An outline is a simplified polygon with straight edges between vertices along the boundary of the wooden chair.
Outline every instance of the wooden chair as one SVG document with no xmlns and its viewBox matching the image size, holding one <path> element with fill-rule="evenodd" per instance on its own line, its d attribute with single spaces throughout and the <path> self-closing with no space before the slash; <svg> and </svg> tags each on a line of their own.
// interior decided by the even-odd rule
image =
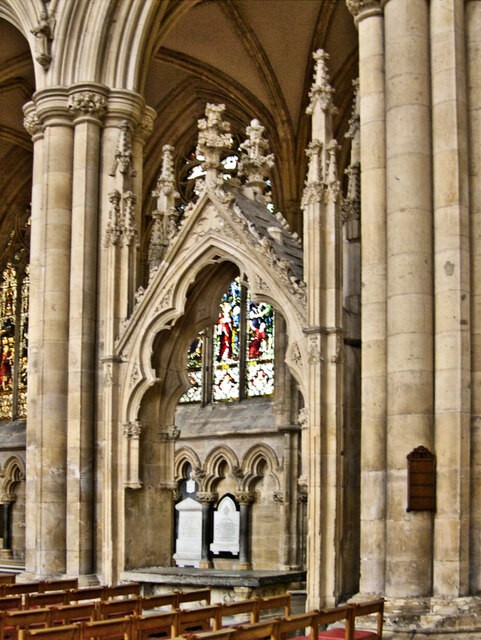
<svg viewBox="0 0 481 640">
<path fill-rule="evenodd" d="M 131 583 L 121 584 L 107 587 L 107 598 L 112 599 L 118 597 L 123 597 L 131 595 L 134 596 L 140 596 L 141 587 L 140 583 L 135 583 Z"/>
<path fill-rule="evenodd" d="M 17 639 L 21 640 L 23 635 L 23 631 L 32 627 L 45 627 L 50 626 L 50 619 L 51 611 L 47 608 L 39 608 L 34 610 L 24 611 L 3 611 L 0 620 L 0 640 L 11 639 Z"/>
<path fill-rule="evenodd" d="M 74 589 L 78 589 L 78 578 L 69 578 L 63 579 L 48 580 L 41 582 L 38 591 L 40 593 L 44 593 L 50 591 L 69 590 Z"/>
<path fill-rule="evenodd" d="M 149 596 L 144 596 L 141 598 L 142 606 L 142 610 L 145 611 L 159 608 L 169 606 L 173 610 L 179 608 L 179 593 L 168 593 L 166 594 L 161 594 Z"/>
<path fill-rule="evenodd" d="M 220 628 L 222 619 L 221 610 L 221 606 L 217 605 L 179 611 L 178 630 L 178 634 L 182 634 L 188 632 L 192 632 L 212 630 Z"/>
<path fill-rule="evenodd" d="M 0 574 L 0 583 L 1 585 L 8 584 L 14 584 L 16 581 L 16 574 L 12 573 L 7 573 L 9 574 Z"/>
<path fill-rule="evenodd" d="M 236 627 L 234 638 L 236 640 L 277 640 L 278 628 L 280 619 L 276 618 L 269 620 L 243 626 Z"/>
<path fill-rule="evenodd" d="M 253 623 L 257 622 L 259 619 L 259 599 L 253 599 L 251 600 L 227 603 L 223 603 L 220 605 L 220 621 L 219 626 L 214 627 L 215 630 L 219 629 L 225 626 L 228 627 L 234 627 L 240 624 Z M 229 621 L 225 622 L 223 618 L 230 618 L 234 616 L 240 616 L 243 614 L 248 614 L 248 620 L 240 620 L 235 622 Z"/>
<path fill-rule="evenodd" d="M 167 612 L 164 613 L 134 616 L 133 621 L 133 627 L 135 640 L 145 640 L 150 637 L 160 637 L 171 638 L 178 635 L 178 624 L 179 616 L 178 612 Z"/>
<path fill-rule="evenodd" d="M 336 626 L 324 631 L 320 631 L 318 635 L 319 640 L 323 640 L 347 638 L 350 632 L 352 613 L 352 608 L 349 604 L 328 609 L 324 609 L 319 612 L 319 626 L 327 626 L 339 622 L 343 622 L 345 626 Z"/>
<path fill-rule="evenodd" d="M 29 583 L 19 583 L 4 585 L 4 595 L 16 595 L 34 593 L 38 593 L 40 586 L 41 582 L 31 582 Z"/>
<path fill-rule="evenodd" d="M 52 608 L 51 615 L 51 625 L 55 625 L 59 624 L 64 625 L 69 625 L 80 622 L 89 621 L 94 621 L 97 617 L 97 603 L 93 602 L 85 602 L 87 603 L 75 604 L 70 604 Z"/>
<path fill-rule="evenodd" d="M 191 602 L 198 602 L 205 601 L 206 606 L 211 604 L 211 590 L 206 588 L 207 589 L 202 589 L 178 593 L 179 599 L 179 605 Z"/>
<path fill-rule="evenodd" d="M 0 611 L 19 609 L 23 608 L 22 607 L 22 595 L 18 595 L 14 596 L 10 596 L 0 597 Z"/>
<path fill-rule="evenodd" d="M 142 599 L 140 598 L 131 598 L 120 600 L 102 601 L 97 604 L 97 614 L 99 620 L 106 620 L 112 618 L 129 616 L 135 613 L 139 615 L 142 613 Z"/>
<path fill-rule="evenodd" d="M 346 640 L 363 640 L 365 639 L 382 640 L 384 601 L 383 598 L 363 603 L 356 603 L 350 604 L 351 610 L 346 623 Z M 356 618 L 371 615 L 376 614 L 377 621 L 376 628 L 376 632 L 362 629 L 356 629 Z"/>
<path fill-rule="evenodd" d="M 279 621 L 277 629 L 277 640 L 284 640 L 288 637 L 297 640 L 317 640 L 319 631 L 319 623 L 321 615 L 318 611 L 314 611 L 310 612 L 287 617 Z M 305 635 L 305 629 L 309 627 L 309 635 Z"/>
<path fill-rule="evenodd" d="M 108 600 L 108 587 L 104 586 L 96 586 L 92 587 L 88 587 L 77 589 L 71 589 L 69 593 L 70 603 L 77 603 L 81 601 L 104 600 Z"/>
<path fill-rule="evenodd" d="M 23 640 L 81 640 L 80 629 L 77 624 L 63 626 L 51 627 L 43 629 L 28 629 L 23 632 Z"/>
<path fill-rule="evenodd" d="M 201 632 L 193 634 L 189 634 L 189 638 L 192 640 L 235 640 L 236 628 L 231 627 L 227 627 L 218 630 L 205 632 Z M 179 640 L 173 638 L 171 640 Z"/>
<path fill-rule="evenodd" d="M 131 617 L 126 617 L 107 620 L 96 621 L 81 623 L 80 630 L 82 640 L 88 640 L 92 638 L 107 638 L 110 640 L 133 640 L 133 622 Z"/>
<path fill-rule="evenodd" d="M 283 616 L 286 617 L 290 615 L 291 595 L 287 593 L 282 595 L 260 598 L 257 599 L 258 603 L 258 610 L 259 616 L 256 621 L 256 622 L 265 617 L 261 612 L 268 611 L 272 612 L 266 617 L 271 617 L 276 610 L 283 609 Z"/>
<path fill-rule="evenodd" d="M 69 603 L 69 591 L 55 591 L 57 592 L 41 593 L 27 593 L 25 596 L 25 609 L 29 609 L 41 607 L 46 607 L 56 605 L 65 605 Z"/>
</svg>

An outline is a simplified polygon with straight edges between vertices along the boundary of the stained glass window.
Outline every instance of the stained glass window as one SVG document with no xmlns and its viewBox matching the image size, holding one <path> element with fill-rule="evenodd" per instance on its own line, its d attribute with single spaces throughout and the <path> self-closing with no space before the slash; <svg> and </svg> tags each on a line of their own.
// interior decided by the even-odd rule
<svg viewBox="0 0 481 640">
<path fill-rule="evenodd" d="M 26 417 L 27 369 L 28 335 L 28 302 L 29 282 L 28 269 L 18 269 L 11 263 L 7 263 L 2 275 L 0 285 L 0 341 L 1 345 L 0 360 L 0 420 L 10 420 Z"/>
<path fill-rule="evenodd" d="M 202 332 L 190 346 L 187 356 L 187 370 L 191 385 L 190 389 L 182 396 L 180 402 L 227 402 L 248 398 L 272 395 L 274 390 L 274 310 L 268 303 L 252 303 L 248 290 L 237 279 L 231 282 L 220 302 L 218 319 L 213 329 Z"/>
</svg>

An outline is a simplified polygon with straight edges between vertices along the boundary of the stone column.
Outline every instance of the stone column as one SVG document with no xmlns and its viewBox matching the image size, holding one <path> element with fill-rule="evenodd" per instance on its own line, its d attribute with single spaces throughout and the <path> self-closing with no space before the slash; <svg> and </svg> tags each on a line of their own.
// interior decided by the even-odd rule
<svg viewBox="0 0 481 640">
<path fill-rule="evenodd" d="M 143 99 L 137 94 L 123 89 L 109 92 L 108 109 L 101 140 L 100 179 L 99 205 L 100 209 L 98 270 L 100 274 L 98 292 L 98 321 L 99 355 L 102 366 L 98 372 L 99 412 L 98 441 L 102 443 L 102 455 L 98 457 L 97 486 L 102 487 L 101 498 L 97 508 L 97 517 L 104 523 L 97 537 L 97 547 L 101 550 L 98 556 L 98 572 L 105 583 L 115 583 L 122 553 L 118 544 L 120 537 L 119 519 L 123 519 L 124 490 L 121 478 L 121 469 L 119 433 L 118 397 L 121 360 L 115 353 L 115 340 L 119 333 L 121 320 L 128 313 L 128 288 L 126 284 L 126 273 L 122 274 L 122 249 L 125 228 L 121 210 L 125 204 L 124 197 L 131 189 L 131 173 L 133 169 L 131 147 L 122 143 L 122 123 L 126 120 L 131 128 L 139 121 L 143 108 Z"/>
<path fill-rule="evenodd" d="M 29 482 L 36 485 L 27 491 L 26 520 L 31 531 L 27 542 L 33 545 L 27 552 L 27 572 L 40 575 L 64 574 L 66 567 L 66 458 L 67 436 L 68 355 L 70 261 L 73 134 L 71 118 L 67 104 L 67 89 L 58 87 L 41 90 L 33 95 L 38 117 L 44 128 L 42 167 L 42 181 L 43 187 L 41 210 L 32 212 L 32 235 L 40 252 L 39 258 L 35 257 L 41 276 L 40 290 L 42 299 L 30 312 L 30 319 L 35 328 L 30 337 L 29 347 L 35 355 L 34 372 L 36 399 L 35 413 L 29 413 L 27 428 L 27 465 L 30 471 Z"/>
<path fill-rule="evenodd" d="M 199 568 L 211 568 L 212 564 L 209 558 L 209 542 L 211 538 L 211 513 L 212 505 L 217 501 L 218 497 L 217 493 L 213 492 L 206 492 L 197 492 L 196 496 L 202 505 L 202 538 L 201 559 L 199 563 Z"/>
<path fill-rule="evenodd" d="M 468 119 L 469 187 L 470 220 L 471 230 L 471 361 L 471 492 L 471 516 L 469 554 L 470 574 L 470 593 L 477 593 L 481 592 L 481 243 L 477 240 L 481 235 L 481 67 L 479 63 L 481 52 L 481 0 L 468 0 L 465 4 L 465 11 Z"/>
<path fill-rule="evenodd" d="M 311 101 L 307 111 L 312 114 L 312 140 L 308 149 L 309 167 L 302 202 L 304 214 L 304 265 L 307 290 L 308 326 L 304 329 L 308 345 L 308 379 L 306 405 L 308 425 L 308 478 L 309 490 L 308 513 L 308 609 L 334 605 L 341 590 L 341 561 L 339 531 L 342 527 L 343 500 L 340 452 L 342 448 L 342 378 L 343 344 L 342 311 L 342 233 L 336 158 L 338 146 L 332 135 L 332 117 L 335 112 L 327 68 L 328 55 L 321 49 L 313 54 L 317 62 L 314 82 L 310 93 Z"/>
<path fill-rule="evenodd" d="M 240 527 L 239 534 L 239 559 L 238 568 L 241 570 L 252 570 L 251 555 L 251 525 L 250 521 L 251 517 L 251 505 L 255 500 L 255 495 L 245 491 L 235 492 L 235 497 L 240 506 L 240 518 L 239 523 Z"/>
<path fill-rule="evenodd" d="M 361 191 L 362 313 L 361 336 L 362 341 L 361 476 L 361 571 L 360 592 L 384 594 L 385 562 L 386 472 L 386 401 L 387 394 L 386 375 L 387 356 L 386 351 L 386 186 L 385 127 L 384 21 L 380 0 L 347 0 L 347 4 L 355 19 L 359 35 L 359 83 Z"/>
<path fill-rule="evenodd" d="M 427 596 L 431 594 L 432 574 L 432 534 L 433 518 L 430 512 L 406 512 L 407 454 L 419 445 L 433 450 L 433 285 L 430 106 L 429 83 L 429 20 L 427 0 L 386 0 L 384 7 L 385 31 L 387 188 L 387 333 L 388 345 L 387 372 L 387 455 L 386 594 L 390 596 Z"/>
<path fill-rule="evenodd" d="M 40 321 L 43 298 L 43 267 L 45 224 L 43 212 L 43 182 L 44 128 L 38 117 L 34 102 L 29 102 L 24 107 L 24 125 L 27 131 L 32 137 L 34 147 L 33 154 L 30 250 L 30 273 L 29 318 L 28 373 L 27 403 L 28 409 L 28 434 L 29 442 L 35 445 L 36 439 L 36 418 L 38 409 L 37 400 L 40 396 L 41 325 Z M 36 521 L 25 528 L 26 566 L 33 569 L 36 565 L 35 549 L 36 545 Z M 29 480 L 26 484 L 26 503 L 34 506 L 37 501 L 37 482 Z M 37 469 L 38 465 L 37 448 L 34 446 L 27 451 L 27 460 L 30 468 Z"/>
<path fill-rule="evenodd" d="M 69 345 L 67 479 L 67 574 L 72 575 L 89 574 L 93 572 L 93 444 L 95 399 L 94 392 L 95 374 L 97 263 L 100 144 L 101 121 L 106 110 L 107 87 L 83 83 L 70 87 L 69 109 L 74 119 L 74 138 L 70 299 Z"/>
<path fill-rule="evenodd" d="M 470 295 L 469 208 L 468 184 L 465 178 L 468 172 L 464 18 L 464 3 L 457 0 L 431 0 L 430 9 L 433 150 L 435 313 L 435 441 L 437 480 L 437 506 L 434 531 L 434 570 L 433 583 L 434 595 L 465 596 L 469 591 L 470 414 Z"/>
</svg>

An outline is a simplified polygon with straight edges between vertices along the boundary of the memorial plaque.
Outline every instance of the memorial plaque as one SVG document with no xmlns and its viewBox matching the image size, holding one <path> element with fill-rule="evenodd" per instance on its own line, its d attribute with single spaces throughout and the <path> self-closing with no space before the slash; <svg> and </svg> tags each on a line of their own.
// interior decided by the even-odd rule
<svg viewBox="0 0 481 640">
<path fill-rule="evenodd" d="M 201 558 L 202 536 L 202 508 L 201 504 L 191 498 L 187 498 L 174 506 L 178 513 L 178 529 L 176 543 L 176 551 L 173 557 L 178 567 L 190 566 L 198 567 Z"/>
<path fill-rule="evenodd" d="M 213 541 L 210 546 L 211 551 L 215 554 L 223 552 L 229 552 L 235 555 L 239 554 L 239 538 L 240 524 L 239 519 L 240 515 L 233 500 L 229 496 L 225 496 L 219 503 L 216 511 L 214 511 L 214 526 Z"/>
<path fill-rule="evenodd" d="M 435 511 L 436 507 L 436 483 L 435 456 L 429 450 L 422 446 L 419 446 L 407 455 L 408 465 L 408 482 L 407 511 Z"/>
</svg>

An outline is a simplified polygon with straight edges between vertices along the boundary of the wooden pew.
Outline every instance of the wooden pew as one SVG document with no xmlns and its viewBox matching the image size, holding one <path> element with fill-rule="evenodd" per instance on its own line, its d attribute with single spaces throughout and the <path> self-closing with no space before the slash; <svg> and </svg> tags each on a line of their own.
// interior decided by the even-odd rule
<svg viewBox="0 0 481 640">
<path fill-rule="evenodd" d="M 13 595 L 18 595 L 32 593 L 38 593 L 41 584 L 38 580 L 37 582 L 21 583 L 10 584 L 6 585 L 2 585 L 4 591 L 3 596 Z"/>
<path fill-rule="evenodd" d="M 109 638 L 109 640 L 133 640 L 133 617 L 126 617 L 122 618 L 117 618 L 109 620 L 105 620 L 81 623 L 80 628 L 80 632 L 82 640 L 88 640 L 92 638 Z"/>
<path fill-rule="evenodd" d="M 74 624 L 73 625 L 69 625 L 45 628 L 46 629 L 28 629 L 24 631 L 23 640 L 82 640 L 81 635 L 81 630 L 78 625 Z"/>
<path fill-rule="evenodd" d="M 254 623 L 259 621 L 259 599 L 251 599 L 253 600 L 239 601 L 240 602 L 223 603 L 220 607 L 220 620 L 213 629 L 217 630 L 225 626 L 231 627 L 240 625 L 238 624 L 246 624 L 247 622 Z M 244 620 L 231 625 L 231 622 L 224 623 L 224 618 L 242 615 L 243 614 L 248 614 L 250 620 Z"/>
<path fill-rule="evenodd" d="M 322 624 L 322 614 L 318 611 L 309 612 L 287 617 L 279 621 L 276 632 L 277 640 L 286 640 L 287 637 L 297 640 L 318 640 L 319 624 Z M 305 629 L 309 626 L 309 635 L 305 635 Z"/>
<path fill-rule="evenodd" d="M 236 640 L 277 640 L 277 632 L 279 620 L 277 617 L 273 619 L 269 620 L 247 625 L 242 625 L 235 628 L 235 632 L 233 638 Z"/>
<path fill-rule="evenodd" d="M 354 603 L 350 605 L 351 609 L 351 613 L 348 619 L 347 626 L 348 632 L 345 637 L 349 640 L 363 640 L 367 638 L 375 640 L 382 640 L 384 605 L 384 598 L 379 599 L 363 603 Z M 376 632 L 360 629 L 356 629 L 356 618 L 376 614 Z"/>
<path fill-rule="evenodd" d="M 0 640 L 4 640 L 9 638 L 22 640 L 23 630 L 30 628 L 31 626 L 42 627 L 46 627 L 50 626 L 50 618 L 51 612 L 49 608 L 39 608 L 34 610 L 24 611 L 3 611 L 0 620 Z"/>
</svg>

